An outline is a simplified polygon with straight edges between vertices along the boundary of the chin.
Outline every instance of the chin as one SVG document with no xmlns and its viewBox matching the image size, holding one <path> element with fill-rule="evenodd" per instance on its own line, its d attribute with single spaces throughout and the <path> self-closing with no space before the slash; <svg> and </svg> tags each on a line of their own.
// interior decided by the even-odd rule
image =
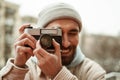
<svg viewBox="0 0 120 80">
<path fill-rule="evenodd" d="M 64 50 L 61 54 L 62 60 L 62 65 L 68 66 L 66 65 L 68 65 L 72 62 L 74 58 L 75 52 L 76 49 L 74 48 L 70 48 L 67 53 L 67 49 L 65 54 L 65 52 Z"/>
<path fill-rule="evenodd" d="M 70 62 L 62 61 L 62 65 L 66 66 L 70 64 Z"/>
<path fill-rule="evenodd" d="M 74 57 L 72 56 L 67 57 L 63 56 L 62 57 L 62 65 L 66 65 L 65 66 L 70 64 L 72 61 Z"/>
</svg>

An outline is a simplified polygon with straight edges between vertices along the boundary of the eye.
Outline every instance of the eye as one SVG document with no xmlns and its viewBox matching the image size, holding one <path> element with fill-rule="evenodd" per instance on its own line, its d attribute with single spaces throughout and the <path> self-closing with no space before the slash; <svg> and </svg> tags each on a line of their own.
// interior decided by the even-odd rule
<svg viewBox="0 0 120 80">
<path fill-rule="evenodd" d="M 71 30 L 70 30 L 68 34 L 71 36 L 73 36 L 78 35 L 79 31 L 75 29 Z"/>
<path fill-rule="evenodd" d="M 78 34 L 78 32 L 69 32 L 69 34 L 68 32 L 69 36 L 74 36 Z"/>
</svg>

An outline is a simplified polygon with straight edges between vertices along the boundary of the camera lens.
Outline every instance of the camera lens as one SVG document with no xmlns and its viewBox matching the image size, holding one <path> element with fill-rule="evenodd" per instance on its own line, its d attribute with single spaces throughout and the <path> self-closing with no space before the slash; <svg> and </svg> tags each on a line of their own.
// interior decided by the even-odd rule
<svg viewBox="0 0 120 80">
<path fill-rule="evenodd" d="M 52 37 L 51 36 L 47 34 L 42 34 L 44 35 L 41 35 L 40 39 L 40 43 L 43 48 L 47 48 L 51 46 L 52 44 Z"/>
</svg>

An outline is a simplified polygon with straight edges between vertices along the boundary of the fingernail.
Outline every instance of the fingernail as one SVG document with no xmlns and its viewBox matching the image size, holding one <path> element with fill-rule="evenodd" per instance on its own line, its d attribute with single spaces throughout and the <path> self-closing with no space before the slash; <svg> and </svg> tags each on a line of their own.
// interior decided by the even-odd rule
<svg viewBox="0 0 120 80">
<path fill-rule="evenodd" d="M 52 40 L 55 41 L 54 37 Z"/>
</svg>

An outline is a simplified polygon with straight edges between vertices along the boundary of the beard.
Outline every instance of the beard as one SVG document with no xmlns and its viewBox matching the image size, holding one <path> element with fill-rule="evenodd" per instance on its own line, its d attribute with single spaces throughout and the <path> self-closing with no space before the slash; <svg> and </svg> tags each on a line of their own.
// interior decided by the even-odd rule
<svg viewBox="0 0 120 80">
<path fill-rule="evenodd" d="M 70 47 L 66 49 L 65 48 L 62 50 L 68 50 L 69 48 L 69 52 L 67 53 L 61 53 L 62 65 L 68 66 L 66 65 L 68 65 L 73 61 L 76 51 L 76 47 Z"/>
</svg>

